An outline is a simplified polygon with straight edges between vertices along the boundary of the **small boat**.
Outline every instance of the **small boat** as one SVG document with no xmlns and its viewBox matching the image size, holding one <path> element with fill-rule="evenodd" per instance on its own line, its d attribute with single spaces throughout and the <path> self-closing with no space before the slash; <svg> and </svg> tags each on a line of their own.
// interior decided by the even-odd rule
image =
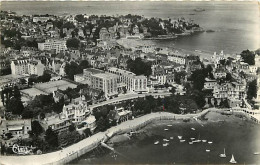
<svg viewBox="0 0 260 165">
<path fill-rule="evenodd" d="M 175 138 L 171 137 L 169 138 L 172 140 Z"/>
<path fill-rule="evenodd" d="M 166 126 L 171 127 L 173 125 L 168 125 Z"/>
<path fill-rule="evenodd" d="M 191 138 L 189 139 L 194 140 L 196 138 Z"/>
<path fill-rule="evenodd" d="M 195 140 L 192 142 L 197 143 L 201 142 L 202 141 L 198 139 L 199 140 Z"/>
<path fill-rule="evenodd" d="M 260 152 L 254 152 L 254 155 L 259 155 L 260 153 Z"/>
<path fill-rule="evenodd" d="M 206 149 L 206 152 L 210 152 L 210 150 Z"/>
<path fill-rule="evenodd" d="M 166 139 L 164 139 L 162 140 L 168 142 L 170 140 Z"/>
<path fill-rule="evenodd" d="M 189 144 L 193 144 L 193 142 L 189 142 Z"/>
<path fill-rule="evenodd" d="M 180 140 L 180 142 L 185 142 L 185 140 Z"/>
<path fill-rule="evenodd" d="M 153 143 L 156 145 L 159 144 L 159 141 L 157 141 Z"/>
<path fill-rule="evenodd" d="M 182 139 L 182 136 L 178 136 L 179 139 Z"/>
<path fill-rule="evenodd" d="M 166 131 L 170 130 L 166 128 L 167 129 L 163 129 Z"/>
<path fill-rule="evenodd" d="M 169 143 L 166 143 L 162 145 L 164 146 L 164 147 L 169 145 Z"/>
<path fill-rule="evenodd" d="M 206 140 L 202 140 L 203 143 L 204 141 L 204 143 L 208 141 Z"/>
<path fill-rule="evenodd" d="M 191 130 L 195 130 L 195 128 L 191 128 Z"/>
<path fill-rule="evenodd" d="M 224 147 L 224 153 L 219 155 L 221 158 L 226 158 L 225 149 Z"/>
<path fill-rule="evenodd" d="M 230 163 L 235 164 L 237 163 L 234 158 L 233 153 L 232 155 L 232 159 L 231 157 Z"/>
<path fill-rule="evenodd" d="M 214 142 L 210 141 L 209 140 L 208 144 L 212 144 Z"/>
</svg>

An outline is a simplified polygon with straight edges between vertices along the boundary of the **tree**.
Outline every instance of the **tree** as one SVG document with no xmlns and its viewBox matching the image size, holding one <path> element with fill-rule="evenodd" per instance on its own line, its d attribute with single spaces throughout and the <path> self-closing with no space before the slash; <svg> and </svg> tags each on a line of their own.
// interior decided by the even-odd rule
<svg viewBox="0 0 260 165">
<path fill-rule="evenodd" d="M 90 129 L 91 128 L 87 128 L 83 131 L 86 137 L 88 137 L 92 135 L 92 133 Z"/>
<path fill-rule="evenodd" d="M 76 20 L 79 22 L 83 22 L 84 21 L 84 17 L 81 13 L 80 15 L 76 15 L 75 17 L 75 21 Z"/>
<path fill-rule="evenodd" d="M 58 135 L 52 130 L 53 129 L 49 127 L 46 131 L 45 135 L 45 139 L 48 144 L 53 147 L 57 147 L 58 145 Z"/>
<path fill-rule="evenodd" d="M 249 100 L 253 100 L 251 99 L 256 98 L 257 94 L 257 80 L 253 80 L 253 81 L 249 83 L 247 93 L 247 97 Z"/>
<path fill-rule="evenodd" d="M 225 100 L 221 100 L 220 105 L 220 107 L 225 108 L 230 108 L 229 105 L 229 104 L 227 99 L 223 99 Z"/>
<path fill-rule="evenodd" d="M 81 137 L 80 138 L 80 134 L 76 131 L 72 131 L 74 132 L 64 132 L 60 133 L 58 137 L 58 141 L 60 146 L 64 147 L 68 145 L 73 144 L 79 141 Z"/>
<path fill-rule="evenodd" d="M 24 107 L 20 99 L 18 99 L 14 97 L 13 96 L 10 100 L 10 101 L 7 102 L 7 107 L 6 105 L 7 111 L 12 112 L 12 114 L 21 115 L 24 109 Z"/>
<path fill-rule="evenodd" d="M 122 87 L 122 88 L 124 95 L 127 91 L 126 87 Z"/>
<path fill-rule="evenodd" d="M 106 128 L 109 128 L 109 120 L 106 118 L 100 117 L 97 122 L 97 126 L 95 130 L 95 132 L 97 132 L 102 131 L 102 132 L 108 129 Z"/>
<path fill-rule="evenodd" d="M 65 66 L 65 72 L 69 79 L 74 80 L 74 75 L 78 74 L 83 72 L 83 71 L 77 63 L 72 61 L 71 63 L 67 63 Z"/>
<path fill-rule="evenodd" d="M 25 109 L 27 110 L 23 111 L 22 116 L 23 119 L 30 119 L 34 117 L 33 111 Z"/>
<path fill-rule="evenodd" d="M 194 71 L 193 71 L 190 77 L 190 79 L 193 83 L 193 88 L 200 91 L 203 89 L 205 81 L 205 77 L 210 73 L 205 69 L 198 69 Z"/>
<path fill-rule="evenodd" d="M 137 75 L 144 75 L 148 77 L 152 73 L 151 64 L 146 62 L 143 62 L 141 58 L 136 58 L 134 61 L 131 59 L 127 61 L 127 67 L 129 70 Z"/>
<path fill-rule="evenodd" d="M 36 136 L 40 135 L 43 131 L 43 129 L 39 122 L 35 120 L 33 121 L 31 127 L 32 125 L 32 132 L 31 130 L 32 135 Z"/>
<path fill-rule="evenodd" d="M 171 92 L 173 94 L 175 94 L 176 90 L 176 87 L 171 87 L 170 93 Z"/>
<path fill-rule="evenodd" d="M 244 62 L 249 64 L 250 65 L 254 65 L 255 63 L 255 55 L 251 50 L 250 52 L 247 48 L 247 50 L 245 50 L 241 52 L 241 56 Z"/>
<path fill-rule="evenodd" d="M 15 86 L 13 90 L 13 94 L 14 98 L 18 99 L 19 101 L 21 99 L 21 95 L 19 90 L 17 86 Z"/>
<path fill-rule="evenodd" d="M 51 78 L 51 75 L 46 71 L 48 70 L 45 70 L 42 76 L 39 76 L 36 81 L 39 82 L 49 82 Z"/>
<path fill-rule="evenodd" d="M 229 73 L 227 73 L 226 77 L 226 81 L 229 81 L 229 83 L 232 79 L 232 75 Z"/>
<path fill-rule="evenodd" d="M 79 65 L 82 70 L 90 67 L 90 66 L 87 60 L 83 60 L 79 63 L 81 64 Z"/>
<path fill-rule="evenodd" d="M 76 38 L 71 38 L 67 40 L 66 44 L 68 48 L 77 49 L 79 48 L 80 41 Z"/>
<path fill-rule="evenodd" d="M 185 79 L 186 73 L 185 71 L 180 71 L 182 72 L 175 72 L 174 75 L 174 80 L 177 84 L 181 84 L 181 82 Z"/>
<path fill-rule="evenodd" d="M 27 83 L 27 81 L 23 78 L 21 78 L 20 81 L 21 84 L 23 85 Z"/>
<path fill-rule="evenodd" d="M 69 127 L 69 132 L 72 132 L 76 130 L 76 128 L 74 124 L 71 124 Z"/>
</svg>

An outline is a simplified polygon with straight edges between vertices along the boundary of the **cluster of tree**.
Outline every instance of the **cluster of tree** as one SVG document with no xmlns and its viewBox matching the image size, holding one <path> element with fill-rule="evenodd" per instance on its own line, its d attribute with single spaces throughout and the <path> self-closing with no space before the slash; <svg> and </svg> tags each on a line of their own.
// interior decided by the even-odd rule
<svg viewBox="0 0 260 165">
<path fill-rule="evenodd" d="M 7 75 L 11 74 L 11 68 L 9 67 L 7 68 L 1 69 L 0 72 L 0 76 Z"/>
<path fill-rule="evenodd" d="M 24 109 L 24 107 L 21 100 L 21 95 L 19 90 L 17 86 L 13 86 L 15 87 L 8 87 L 3 89 L 1 93 L 1 100 L 3 104 L 6 108 L 6 111 L 9 112 L 10 112 L 15 115 L 21 115 Z"/>
<path fill-rule="evenodd" d="M 23 111 L 22 117 L 26 119 L 35 118 L 37 118 L 40 114 L 40 118 L 44 118 L 46 113 L 50 113 L 52 112 L 59 113 L 61 112 L 64 105 L 64 99 L 59 100 L 61 101 L 55 102 L 52 96 L 52 94 L 48 94 L 50 95 L 41 95 L 37 96 L 31 101 L 28 104 L 25 108 L 24 113 Z"/>
<path fill-rule="evenodd" d="M 58 134 L 53 131 L 51 127 L 50 127 L 46 130 L 45 135 L 45 140 L 47 143 L 49 147 L 53 149 L 58 147 L 59 146 L 58 135 Z"/>
<path fill-rule="evenodd" d="M 89 68 L 90 66 L 87 60 L 82 60 L 79 65 L 78 63 L 72 61 L 72 62 L 66 64 L 65 68 L 65 72 L 68 78 L 72 80 L 74 80 L 74 75 L 78 74 L 83 73 L 83 69 Z"/>
<path fill-rule="evenodd" d="M 22 46 L 29 47 L 33 47 L 38 48 L 38 44 L 36 40 L 26 40 L 22 38 L 19 38 L 15 40 L 12 40 L 8 39 L 4 40 L 4 35 L 2 35 L 1 38 L 2 43 L 6 48 L 11 47 L 16 50 L 21 50 Z"/>
<path fill-rule="evenodd" d="M 112 105 L 105 105 L 107 106 L 103 106 L 93 110 L 93 115 L 95 116 L 96 120 L 96 124 L 97 126 L 95 130 L 94 131 L 94 132 L 98 132 L 102 131 L 102 132 L 106 130 L 112 126 L 113 124 L 110 123 L 108 115 L 111 110 L 114 110 L 115 107 Z"/>
<path fill-rule="evenodd" d="M 34 84 L 35 83 L 39 83 L 40 82 L 44 83 L 45 82 L 49 82 L 51 78 L 51 75 L 46 71 L 45 70 L 42 76 L 38 76 L 34 75 L 30 76 L 28 80 L 28 87 L 30 84 L 30 86 Z"/>
<path fill-rule="evenodd" d="M 87 18 L 84 17 L 84 15 L 80 14 L 75 16 L 75 20 L 79 22 L 83 22 L 87 21 Z"/>
<path fill-rule="evenodd" d="M 138 116 L 146 114 L 153 112 L 158 111 L 161 109 L 162 110 L 163 103 L 161 99 L 162 98 L 155 99 L 154 97 L 150 96 L 146 96 L 145 98 L 141 98 L 134 102 L 134 107 L 133 105 L 132 112 L 133 116 Z"/>
<path fill-rule="evenodd" d="M 241 54 L 240 54 L 244 62 L 249 64 L 250 65 L 254 65 L 255 63 L 255 55 L 253 51 L 249 51 L 248 49 L 243 51 L 242 50 Z"/>
<path fill-rule="evenodd" d="M 32 47 L 37 48 L 38 48 L 38 44 L 36 40 L 35 39 L 33 40 L 26 40 L 24 43 L 26 44 L 22 46 Z"/>
<path fill-rule="evenodd" d="M 135 60 L 129 59 L 127 62 L 127 69 L 136 74 L 137 75 L 144 75 L 148 77 L 152 73 L 151 64 L 143 61 L 142 60 L 141 58 L 136 58 Z"/>
<path fill-rule="evenodd" d="M 150 96 L 146 96 L 145 99 L 140 98 L 134 103 L 134 107 L 132 108 L 133 116 L 138 116 L 146 114 L 153 112 L 161 111 L 165 111 L 177 114 L 184 113 L 191 113 L 195 111 L 199 108 L 196 102 L 193 97 L 186 96 L 172 95 L 173 96 L 162 98 L 160 98 L 160 97 L 156 99 L 154 97 Z"/>
<path fill-rule="evenodd" d="M 209 76 L 211 78 L 213 78 L 212 72 L 212 68 L 209 64 L 206 68 L 198 69 L 192 72 L 191 76 L 189 78 L 190 82 L 191 80 L 193 84 L 193 88 L 196 90 L 202 91 L 201 90 L 203 89 L 205 81 L 205 78 Z"/>
<path fill-rule="evenodd" d="M 60 147 L 65 147 L 72 144 L 76 143 L 82 139 L 82 136 L 77 132 L 74 124 L 72 124 L 69 126 L 69 130 L 65 132 L 60 133 L 58 136 L 58 143 Z"/>
<path fill-rule="evenodd" d="M 10 29 L 7 29 L 3 30 L 3 33 L 5 37 L 11 38 L 15 37 L 20 38 L 22 34 L 17 30 L 14 28 Z"/>
<path fill-rule="evenodd" d="M 37 120 L 33 120 L 35 121 L 32 121 L 31 126 L 31 131 L 29 133 L 30 137 L 38 137 L 42 132 L 43 134 L 44 129 L 43 131 L 43 128 Z"/>
<path fill-rule="evenodd" d="M 182 84 L 184 81 L 187 74 L 185 71 L 180 71 L 182 72 L 175 72 L 174 75 L 174 81 L 178 84 Z"/>
<path fill-rule="evenodd" d="M 219 61 L 221 65 L 225 66 L 226 65 L 230 65 L 231 63 L 234 59 L 230 57 L 226 58 L 228 59 L 224 59 Z"/>
<path fill-rule="evenodd" d="M 248 86 L 247 95 L 247 99 L 252 100 L 254 98 L 256 98 L 257 94 L 257 80 L 256 79 L 251 82 L 249 82 Z"/>
<path fill-rule="evenodd" d="M 69 48 L 74 49 L 78 49 L 80 45 L 80 40 L 79 40 L 76 38 L 71 38 L 66 41 L 66 46 Z"/>
</svg>

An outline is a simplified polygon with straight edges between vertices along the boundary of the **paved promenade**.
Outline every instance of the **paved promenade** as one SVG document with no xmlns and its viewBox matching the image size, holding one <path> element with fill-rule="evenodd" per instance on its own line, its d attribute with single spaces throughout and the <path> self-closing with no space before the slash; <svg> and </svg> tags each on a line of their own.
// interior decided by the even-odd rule
<svg viewBox="0 0 260 165">
<path fill-rule="evenodd" d="M 89 151 L 99 145 L 101 141 L 107 138 L 107 134 L 109 136 L 121 132 L 126 132 L 132 130 L 140 129 L 145 126 L 151 122 L 155 120 L 167 120 L 180 119 L 191 118 L 195 116 L 199 116 L 208 112 L 208 110 L 205 110 L 197 114 L 178 115 L 166 112 L 160 112 L 148 114 L 144 116 L 137 118 L 133 120 L 129 120 L 120 124 L 120 125 L 113 127 L 104 132 L 100 132 L 90 137 L 85 139 L 62 150 L 50 153 L 39 155 L 16 156 L 0 156 L 0 163 L 7 165 L 23 165 L 53 164 L 51 165 L 58 164 L 64 164 L 69 162 L 75 159 Z"/>
</svg>

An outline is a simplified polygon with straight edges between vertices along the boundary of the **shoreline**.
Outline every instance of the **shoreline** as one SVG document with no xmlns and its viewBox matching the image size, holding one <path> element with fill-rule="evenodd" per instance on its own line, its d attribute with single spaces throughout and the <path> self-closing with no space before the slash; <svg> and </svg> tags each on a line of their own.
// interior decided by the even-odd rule
<svg viewBox="0 0 260 165">
<path fill-rule="evenodd" d="M 183 115 L 179 114 L 175 114 L 167 112 L 159 112 L 148 114 L 132 120 L 129 120 L 109 129 L 104 132 L 100 132 L 81 141 L 77 143 L 67 147 L 61 150 L 53 152 L 40 155 L 36 155 L 14 156 L 6 156 L 0 155 L 0 164 L 11 164 L 15 165 L 28 164 L 43 164 L 47 165 L 52 164 L 52 165 L 69 163 L 94 149 L 99 146 L 100 146 L 101 142 L 106 142 L 114 136 L 121 134 L 128 133 L 128 132 L 141 130 L 149 124 L 158 121 L 162 121 L 166 122 L 174 120 L 185 120 L 189 119 L 193 120 L 195 116 L 197 118 L 205 115 L 209 112 L 213 111 L 221 111 L 215 108 L 210 108 L 202 111 L 196 114 L 187 114 Z M 205 121 L 198 121 L 197 119 L 198 125 Z M 236 113 L 244 114 L 240 112 Z M 35 161 L 32 163 L 31 160 Z"/>
</svg>

